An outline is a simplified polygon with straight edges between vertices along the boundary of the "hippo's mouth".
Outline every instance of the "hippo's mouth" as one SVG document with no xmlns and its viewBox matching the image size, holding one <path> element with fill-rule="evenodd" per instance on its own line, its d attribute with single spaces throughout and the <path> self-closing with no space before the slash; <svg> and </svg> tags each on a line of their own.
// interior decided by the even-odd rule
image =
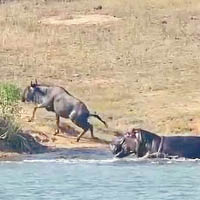
<svg viewBox="0 0 200 200">
<path fill-rule="evenodd" d="M 115 145 L 110 144 L 110 148 L 112 152 L 114 155 L 114 157 L 121 158 L 128 156 L 131 154 L 136 154 L 134 152 L 128 151 L 121 146 L 120 147 L 120 148 Z"/>
<path fill-rule="evenodd" d="M 115 153 L 115 157 L 120 158 L 126 157 L 130 155 L 136 155 L 136 153 L 129 151 L 125 151 L 122 147 L 121 151 L 116 154 Z"/>
<path fill-rule="evenodd" d="M 115 157 L 120 158 L 127 156 L 124 154 L 124 150 L 122 148 L 121 151 L 119 151 L 116 155 L 115 153 Z"/>
</svg>

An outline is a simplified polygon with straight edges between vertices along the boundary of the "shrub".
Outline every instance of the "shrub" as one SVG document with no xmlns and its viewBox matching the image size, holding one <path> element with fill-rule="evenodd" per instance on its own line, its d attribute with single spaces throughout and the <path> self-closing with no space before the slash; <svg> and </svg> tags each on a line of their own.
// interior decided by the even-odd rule
<svg viewBox="0 0 200 200">
<path fill-rule="evenodd" d="M 1 85 L 0 83 L 0 151 L 12 151 L 20 153 L 36 153 L 41 152 L 45 150 L 45 147 L 37 142 L 35 140 L 29 133 L 24 133 L 19 127 L 16 123 L 15 120 L 20 114 L 20 107 L 18 103 L 20 99 L 20 89 L 13 84 L 2 83 Z"/>
<path fill-rule="evenodd" d="M 12 151 L 20 153 L 38 153 L 42 152 L 46 150 L 46 147 L 40 144 L 29 134 L 24 132 L 10 120 L 7 120 L 0 118 L 0 151 Z"/>
<path fill-rule="evenodd" d="M 1 83 L 0 86 L 0 151 L 12 151 L 21 153 L 24 152 L 29 153 L 36 152 L 41 150 L 43 146 L 36 142 L 32 136 L 28 134 L 25 134 L 18 126 L 15 121 L 16 117 L 20 115 L 20 107 L 18 103 L 20 99 L 20 90 L 16 85 L 12 84 L 5 83 Z"/>
<path fill-rule="evenodd" d="M 13 84 L 1 83 L 0 86 L 0 115 L 2 118 L 11 119 L 15 118 L 16 115 L 19 115 L 20 107 L 19 109 L 18 102 L 20 98 L 20 89 Z"/>
</svg>

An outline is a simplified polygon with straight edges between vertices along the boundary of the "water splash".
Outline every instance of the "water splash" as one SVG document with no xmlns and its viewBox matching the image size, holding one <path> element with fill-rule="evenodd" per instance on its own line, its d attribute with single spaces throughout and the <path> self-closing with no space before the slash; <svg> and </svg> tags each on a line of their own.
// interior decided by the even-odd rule
<svg viewBox="0 0 200 200">
<path fill-rule="evenodd" d="M 14 163 L 20 163 L 18 164 L 25 163 L 52 163 L 71 164 L 97 164 L 101 165 L 112 164 L 129 164 L 127 165 L 134 164 L 170 164 L 187 163 L 191 163 L 198 162 L 196 163 L 200 164 L 200 159 L 187 159 L 183 158 L 173 159 L 151 159 L 133 158 L 128 158 L 120 159 L 116 158 L 106 159 L 83 159 L 79 158 L 73 159 L 57 158 L 59 159 L 30 159 L 29 161 L 29 159 L 21 161 L 17 161 Z M 13 161 L 5 161 L 3 162 L 9 163 L 13 163 Z"/>
<path fill-rule="evenodd" d="M 113 159 L 96 160 L 97 159 L 46 159 L 30 160 L 26 160 L 22 161 L 25 163 L 57 163 L 74 164 L 79 164 L 83 163 L 88 164 L 103 164 L 117 162 L 117 159 L 113 158 Z"/>
</svg>

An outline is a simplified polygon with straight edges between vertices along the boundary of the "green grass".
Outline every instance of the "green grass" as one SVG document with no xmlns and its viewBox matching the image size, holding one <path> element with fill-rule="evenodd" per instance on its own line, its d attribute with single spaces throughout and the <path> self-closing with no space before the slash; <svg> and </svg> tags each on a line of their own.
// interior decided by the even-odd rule
<svg viewBox="0 0 200 200">
<path fill-rule="evenodd" d="M 16 103 L 20 98 L 20 89 L 16 86 L 14 84 L 10 84 L 2 83 L 4 84 L 0 84 L 0 102 L 4 104 L 9 105 Z"/>
<path fill-rule="evenodd" d="M 19 109 L 18 102 L 20 99 L 20 90 L 16 85 L 8 83 L 3 83 L 1 84 L 0 85 L 0 116 L 3 118 L 13 118 L 17 115 L 19 114 Z"/>
<path fill-rule="evenodd" d="M 16 123 L 15 118 L 19 115 L 20 111 L 20 107 L 19 107 L 18 103 L 20 99 L 20 90 L 16 85 L 8 83 L 1 83 L 0 86 L 0 147 L 2 150 L 9 151 L 15 151 L 20 153 L 23 152 L 31 152 L 31 147 L 28 140 L 27 139 L 26 135 L 24 135 L 22 131 Z"/>
<path fill-rule="evenodd" d="M 0 118 L 0 147 L 1 151 L 12 151 L 20 153 L 26 153 L 41 152 L 44 148 L 43 146 L 36 142 L 32 136 L 28 134 L 25 134 L 13 121 Z"/>
<path fill-rule="evenodd" d="M 20 90 L 16 85 L 8 83 L 1 83 L 0 86 L 0 134 L 1 144 L 3 144 L 6 149 L 9 148 L 21 151 L 24 147 L 25 143 L 23 138 L 18 134 L 19 130 L 19 128 L 15 123 L 15 118 L 19 113 L 19 109 L 18 102 L 20 98 Z"/>
</svg>

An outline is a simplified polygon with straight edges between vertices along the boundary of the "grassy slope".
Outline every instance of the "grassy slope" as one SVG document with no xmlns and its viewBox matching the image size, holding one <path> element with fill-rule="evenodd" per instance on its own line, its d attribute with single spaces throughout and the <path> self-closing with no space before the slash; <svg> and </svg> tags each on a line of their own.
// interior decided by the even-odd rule
<svg viewBox="0 0 200 200">
<path fill-rule="evenodd" d="M 76 96 L 85 101 L 92 111 L 96 111 L 106 119 L 111 129 L 126 130 L 134 126 L 145 128 L 153 131 L 167 133 L 181 133 L 190 131 L 191 125 L 190 119 L 200 118 L 200 98 L 199 89 L 200 85 L 199 72 L 200 57 L 199 50 L 200 14 L 199 10 L 200 4 L 198 0 L 142 0 L 99 0 L 49 1 L 36 0 L 32 1 L 25 0 L 0 5 L 0 65 L 1 81 L 13 81 L 21 87 L 27 86 L 31 79 L 37 78 L 42 81 L 63 86 Z M 41 18 L 56 15 L 71 15 L 75 13 L 87 14 L 95 12 L 112 15 L 123 19 L 118 22 L 100 26 L 96 25 L 64 26 L 44 25 L 38 22 Z M 50 125 L 55 127 L 54 121 L 35 121 L 35 129 Z M 94 12 L 93 8 L 99 4 L 103 5 L 103 10 Z M 100 133 L 101 124 L 94 121 Z"/>
</svg>

